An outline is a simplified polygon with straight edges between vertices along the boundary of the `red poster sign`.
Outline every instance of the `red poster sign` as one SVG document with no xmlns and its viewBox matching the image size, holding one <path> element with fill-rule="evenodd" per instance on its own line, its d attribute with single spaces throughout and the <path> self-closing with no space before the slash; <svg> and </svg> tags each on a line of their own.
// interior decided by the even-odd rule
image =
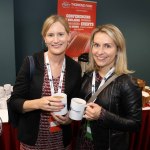
<svg viewBox="0 0 150 150">
<path fill-rule="evenodd" d="M 75 58 L 79 57 L 81 54 L 89 52 L 89 38 L 91 31 L 95 28 L 96 24 L 96 2 L 89 1 L 75 0 L 58 0 L 58 14 L 62 15 L 66 17 L 69 23 L 69 25 L 71 32 L 71 40 L 67 50 L 66 53 L 68 55 Z"/>
</svg>

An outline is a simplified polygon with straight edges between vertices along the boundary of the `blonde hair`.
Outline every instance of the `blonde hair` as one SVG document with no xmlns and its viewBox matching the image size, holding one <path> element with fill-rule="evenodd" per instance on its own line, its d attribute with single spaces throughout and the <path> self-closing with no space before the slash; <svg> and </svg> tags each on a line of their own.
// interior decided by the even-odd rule
<svg viewBox="0 0 150 150">
<path fill-rule="evenodd" d="M 93 58 L 91 51 L 93 46 L 93 42 L 95 34 L 101 32 L 107 34 L 114 42 L 117 48 L 117 54 L 115 64 L 115 73 L 120 75 L 121 74 L 127 74 L 135 72 L 133 71 L 128 70 L 127 66 L 127 62 L 126 49 L 125 39 L 123 35 L 119 29 L 115 26 L 112 24 L 104 24 L 106 25 L 97 26 L 93 31 L 91 35 L 90 41 L 90 45 L 89 62 L 90 60 L 89 65 L 88 71 L 89 69 L 89 71 L 94 70 L 98 70 L 98 68 Z"/>
<path fill-rule="evenodd" d="M 64 27 L 67 33 L 69 34 L 70 31 L 68 22 L 65 18 L 64 16 L 56 15 L 52 15 L 48 17 L 45 21 L 43 25 L 41 33 L 43 38 L 44 37 L 45 37 L 47 32 L 53 23 L 58 22 L 60 22 Z"/>
</svg>

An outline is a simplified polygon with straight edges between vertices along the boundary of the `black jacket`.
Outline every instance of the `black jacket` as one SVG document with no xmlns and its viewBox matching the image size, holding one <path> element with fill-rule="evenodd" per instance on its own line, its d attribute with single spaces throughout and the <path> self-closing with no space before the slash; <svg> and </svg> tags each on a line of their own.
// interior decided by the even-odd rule
<svg viewBox="0 0 150 150">
<path fill-rule="evenodd" d="M 108 150 L 109 147 L 110 149 L 111 150 L 127 150 L 129 145 L 129 132 L 131 131 L 135 131 L 139 130 L 141 124 L 142 102 L 142 93 L 140 89 L 137 84 L 134 83 L 131 76 L 127 75 L 121 75 L 106 87 L 98 96 L 95 103 L 96 103 L 102 107 L 102 111 L 99 119 L 94 121 L 91 121 L 91 128 L 93 139 L 94 145 L 96 150 Z M 91 96 L 92 74 L 91 72 L 84 75 L 81 90 L 81 96 L 83 99 L 87 99 Z M 106 147 L 104 148 L 101 147 Z"/>
<path fill-rule="evenodd" d="M 31 82 L 30 79 L 30 73 L 29 60 L 26 56 L 17 77 L 16 82 L 14 86 L 13 92 L 9 101 L 11 109 L 17 114 L 19 115 L 18 128 L 18 137 L 20 141 L 26 144 L 30 145 L 34 145 L 37 139 L 39 127 L 40 116 L 41 110 L 37 110 L 29 112 L 23 114 L 23 104 L 26 99 L 34 99 L 41 98 L 43 81 L 44 77 L 44 53 L 42 52 L 38 52 L 40 53 L 36 53 L 33 55 L 35 66 L 33 76 Z M 71 98 L 79 96 L 78 95 L 81 83 L 81 68 L 79 64 L 70 58 L 66 56 L 66 64 L 65 85 L 65 93 L 67 94 L 68 104 L 68 108 L 69 110 L 70 102 Z M 64 141 L 64 146 L 68 145 L 71 139 L 71 129 L 70 125 L 64 125 L 63 127 L 62 125 Z"/>
</svg>

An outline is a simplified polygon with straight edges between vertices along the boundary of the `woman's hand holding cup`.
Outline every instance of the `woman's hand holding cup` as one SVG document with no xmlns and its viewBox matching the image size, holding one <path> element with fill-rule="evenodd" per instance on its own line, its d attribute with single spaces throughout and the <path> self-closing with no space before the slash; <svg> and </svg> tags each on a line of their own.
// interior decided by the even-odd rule
<svg viewBox="0 0 150 150">
<path fill-rule="evenodd" d="M 100 116 L 101 110 L 101 106 L 98 105 L 98 104 L 91 102 L 87 104 L 85 112 L 84 117 L 85 118 L 88 120 L 97 120 Z"/>
<path fill-rule="evenodd" d="M 73 121 L 69 118 L 69 113 L 66 113 L 68 114 L 61 116 L 63 115 L 56 115 L 53 113 L 51 113 L 51 114 L 56 121 L 60 124 L 65 125 L 69 124 Z"/>
<path fill-rule="evenodd" d="M 60 110 L 64 108 L 64 104 L 62 103 L 61 99 L 53 97 L 54 96 L 45 96 L 43 97 L 39 100 L 38 101 L 39 108 L 46 111 L 56 112 L 60 111 L 62 111 Z"/>
</svg>

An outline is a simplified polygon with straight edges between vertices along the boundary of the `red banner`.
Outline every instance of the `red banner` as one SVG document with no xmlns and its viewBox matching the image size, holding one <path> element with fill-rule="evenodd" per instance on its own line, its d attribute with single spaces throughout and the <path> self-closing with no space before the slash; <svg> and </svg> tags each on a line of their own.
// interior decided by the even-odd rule
<svg viewBox="0 0 150 150">
<path fill-rule="evenodd" d="M 70 43 L 66 52 L 67 55 L 76 59 L 82 54 L 84 54 L 89 52 L 89 38 L 91 31 L 95 28 L 96 24 L 96 2 L 89 1 L 75 0 L 58 0 L 58 14 L 61 15 L 65 16 L 69 23 L 69 25 L 71 32 L 71 39 Z"/>
</svg>

